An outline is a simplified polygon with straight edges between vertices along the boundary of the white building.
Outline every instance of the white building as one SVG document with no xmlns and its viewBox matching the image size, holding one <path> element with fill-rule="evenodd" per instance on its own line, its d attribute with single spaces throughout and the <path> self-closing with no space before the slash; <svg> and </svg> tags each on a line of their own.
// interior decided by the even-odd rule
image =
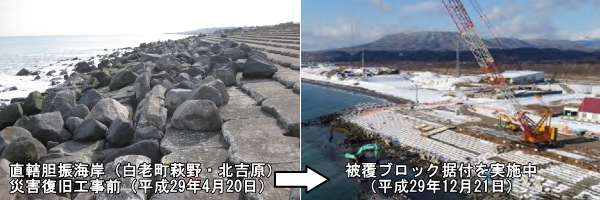
<svg viewBox="0 0 600 200">
<path fill-rule="evenodd" d="M 510 84 L 521 84 L 536 83 L 543 82 L 545 77 L 545 76 L 544 72 L 540 71 L 534 71 L 526 70 L 524 71 L 506 71 L 502 73 L 503 77 L 506 78 L 507 82 Z"/>
<path fill-rule="evenodd" d="M 585 98 L 579 107 L 580 108 L 568 107 L 564 107 L 563 119 L 567 119 L 580 121 L 596 123 L 600 123 L 600 98 Z"/>
</svg>

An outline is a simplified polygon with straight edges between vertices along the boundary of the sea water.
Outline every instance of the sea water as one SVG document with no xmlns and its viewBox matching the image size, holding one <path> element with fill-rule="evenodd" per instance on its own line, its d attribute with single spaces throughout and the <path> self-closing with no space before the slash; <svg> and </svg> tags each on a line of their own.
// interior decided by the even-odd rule
<svg viewBox="0 0 600 200">
<path fill-rule="evenodd" d="M 302 194 L 302 199 L 355 199 L 361 191 L 360 184 L 354 179 L 346 178 L 345 167 L 347 160 L 343 156 L 348 150 L 343 147 L 345 136 L 340 133 L 336 133 L 331 143 L 328 139 L 329 133 L 327 127 L 323 126 L 307 126 L 302 128 L 301 134 L 301 164 L 304 170 L 307 165 L 328 177 L 329 181 L 307 194 Z M 302 95 L 301 104 L 301 117 L 302 121 L 306 121 L 350 107 L 359 103 L 369 102 L 382 103 L 387 101 L 360 94 L 332 88 L 324 87 L 304 82 L 302 82 L 301 91 Z"/>
<path fill-rule="evenodd" d="M 98 55 L 104 55 L 113 53 L 116 48 L 137 47 L 142 43 L 179 39 L 189 36 L 187 35 L 163 34 L 153 34 L 151 35 L 106 35 L 62 36 L 4 36 L 0 37 L 0 96 L 0 102 L 4 103 L 15 97 L 25 97 L 31 92 L 36 90 L 42 92 L 51 87 L 51 80 L 55 79 L 64 82 L 63 75 L 59 75 L 60 71 L 64 69 L 68 69 L 68 74 L 71 74 L 75 63 L 86 60 L 92 57 L 96 57 L 96 66 L 98 63 Z M 17 72 L 23 68 L 27 69 L 30 71 L 39 71 L 41 80 L 34 80 L 35 76 L 16 76 Z M 18 87 L 16 91 L 11 91 L 1 92 L 6 89 L 14 86 Z M 53 75 L 47 76 L 46 73 L 52 70 L 57 70 Z M 73 60 L 76 56 L 79 60 Z M 73 67 L 68 65 L 73 63 Z"/>
<path fill-rule="evenodd" d="M 317 200 L 336 200 L 369 199 L 373 193 L 370 188 L 370 180 L 363 180 L 355 178 L 347 178 L 346 165 L 348 161 L 343 155 L 346 153 L 356 153 L 356 149 L 348 149 L 344 147 L 345 135 L 339 132 L 335 132 L 332 142 L 328 141 L 329 133 L 327 127 L 320 125 L 311 125 L 302 127 L 301 134 L 301 164 L 303 171 L 308 166 L 328 177 L 330 180 L 307 194 L 302 193 L 302 199 Z M 303 122 L 311 120 L 323 115 L 330 114 L 343 109 L 351 107 L 357 104 L 370 102 L 377 103 L 390 103 L 385 100 L 368 96 L 363 94 L 349 91 L 302 82 L 301 91 L 302 95 L 301 106 L 301 117 Z M 463 200 L 465 197 L 459 194 L 438 192 L 434 194 L 430 191 L 425 191 L 421 193 L 410 193 L 405 195 L 413 200 L 432 199 Z M 415 178 L 415 174 L 409 169 L 406 176 L 396 176 L 392 173 L 382 179 L 392 180 L 393 183 L 402 179 L 410 180 L 414 179 L 428 181 L 428 177 L 424 175 Z M 390 161 L 393 165 L 404 164 L 395 160 L 382 156 L 379 164 L 386 164 Z M 385 174 L 385 169 L 380 167 L 375 174 Z M 390 197 L 393 192 L 393 187 L 385 196 Z M 378 195 L 384 191 L 378 191 Z M 409 168 L 413 166 L 406 166 Z"/>
</svg>

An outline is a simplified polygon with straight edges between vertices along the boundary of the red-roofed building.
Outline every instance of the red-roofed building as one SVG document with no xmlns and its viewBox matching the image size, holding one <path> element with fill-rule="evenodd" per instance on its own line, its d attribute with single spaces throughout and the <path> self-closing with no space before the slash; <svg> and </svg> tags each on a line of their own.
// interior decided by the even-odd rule
<svg viewBox="0 0 600 200">
<path fill-rule="evenodd" d="M 600 98 L 596 98 L 586 97 L 582 102 L 578 109 L 570 107 L 564 107 L 564 114 L 563 118 L 587 122 L 600 123 Z"/>
</svg>

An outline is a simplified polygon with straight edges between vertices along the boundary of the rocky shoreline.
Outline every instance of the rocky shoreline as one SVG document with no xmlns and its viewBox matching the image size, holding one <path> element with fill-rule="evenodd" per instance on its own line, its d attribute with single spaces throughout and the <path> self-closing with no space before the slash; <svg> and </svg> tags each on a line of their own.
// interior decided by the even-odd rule
<svg viewBox="0 0 600 200">
<path fill-rule="evenodd" d="M 302 82 L 305 82 L 323 86 L 336 88 L 349 91 L 356 92 L 370 96 L 387 100 L 388 101 L 398 104 L 404 104 L 413 102 L 413 101 L 401 98 L 386 94 L 384 94 L 374 91 L 363 88 L 343 85 L 331 83 L 323 81 L 314 80 L 310 79 L 302 78 Z"/>
<path fill-rule="evenodd" d="M 96 52 L 99 53 L 86 59 L 81 57 L 77 57 L 60 59 L 44 58 L 49 60 L 44 60 L 34 66 L 21 68 L 15 75 L 4 82 L 0 86 L 4 88 L 0 93 L 19 91 L 25 92 L 27 90 L 32 91 L 36 90 L 41 92 L 45 95 L 48 94 L 42 90 L 51 90 L 56 87 L 65 82 L 73 75 L 72 71 L 76 68 L 81 71 L 83 66 L 84 67 L 96 69 L 106 67 L 101 64 L 110 63 L 114 63 L 120 66 L 115 67 L 123 67 L 121 62 L 127 62 L 131 60 L 121 58 L 132 54 L 133 48 L 131 47 L 126 47 L 122 48 L 112 49 L 113 53 L 107 53 L 109 49 L 104 49 L 104 52 Z M 17 102 L 21 102 L 26 98 L 24 97 L 14 96 L 14 94 L 10 94 L 11 98 L 4 96 L 0 100 L 0 107 Z M 19 79 L 19 81 L 13 82 L 9 80 Z M 26 86 L 23 86 L 24 83 L 30 84 Z M 102 63 L 97 66 L 98 63 Z"/>
<path fill-rule="evenodd" d="M 191 36 L 180 40 L 144 43 L 129 52 L 110 60 L 105 60 L 96 65 L 81 61 L 64 83 L 45 92 L 31 92 L 27 98 L 18 98 L 0 110 L 0 165 L 0 199 L 29 199 L 34 198 L 67 199 L 203 199 L 211 198 L 228 199 L 275 199 L 298 197 L 299 190 L 272 187 L 274 177 L 264 177 L 264 193 L 237 193 L 220 195 L 207 193 L 194 194 L 190 192 L 164 194 L 123 192 L 119 194 L 97 193 L 31 194 L 8 194 L 9 184 L 9 163 L 103 163 L 105 173 L 102 179 L 115 178 L 115 166 L 128 162 L 135 165 L 146 163 L 159 163 L 163 164 L 197 162 L 214 169 L 226 162 L 233 164 L 256 162 L 270 163 L 274 169 L 290 171 L 299 169 L 299 72 L 289 66 L 299 66 L 298 50 L 291 48 L 281 50 L 281 45 L 274 44 L 270 46 L 251 44 L 253 38 L 259 39 L 266 34 L 299 40 L 299 25 L 286 23 L 273 26 L 259 27 L 250 32 L 242 30 L 228 30 L 229 38 L 222 38 L 220 34 Z M 122 179 L 121 188 L 131 188 L 133 183 L 131 179 Z M 201 179 L 217 178 L 216 173 L 208 174 L 202 173 Z M 166 178 L 155 174 L 154 181 Z"/>
</svg>

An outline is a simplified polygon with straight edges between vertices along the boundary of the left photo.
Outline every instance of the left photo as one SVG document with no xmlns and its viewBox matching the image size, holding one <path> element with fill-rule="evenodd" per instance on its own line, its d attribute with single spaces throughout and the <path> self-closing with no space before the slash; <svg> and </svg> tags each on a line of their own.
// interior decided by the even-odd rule
<svg viewBox="0 0 600 200">
<path fill-rule="evenodd" d="M 232 199 L 300 199 L 300 185 L 286 184 L 287 174 L 294 174 L 300 167 L 300 0 L 216 1 L 80 1 L 0 0 L 0 200 L 27 199 Z M 276 182 L 275 177 L 284 177 Z"/>
</svg>

